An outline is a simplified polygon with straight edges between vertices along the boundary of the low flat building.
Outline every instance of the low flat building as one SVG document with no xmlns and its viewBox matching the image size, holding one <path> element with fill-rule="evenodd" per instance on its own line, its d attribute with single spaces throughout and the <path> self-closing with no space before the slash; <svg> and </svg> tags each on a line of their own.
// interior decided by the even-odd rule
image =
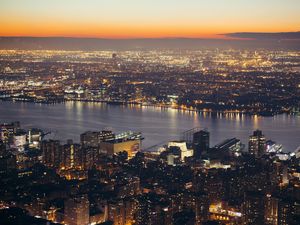
<svg viewBox="0 0 300 225">
<path fill-rule="evenodd" d="M 140 134 L 141 133 L 125 132 L 124 133 L 116 135 L 115 139 L 109 141 L 105 141 L 100 143 L 100 148 L 101 152 L 105 154 L 112 155 L 125 151 L 128 153 L 128 158 L 133 158 L 136 154 L 138 152 L 141 150 L 141 146 L 142 138 Z"/>
</svg>

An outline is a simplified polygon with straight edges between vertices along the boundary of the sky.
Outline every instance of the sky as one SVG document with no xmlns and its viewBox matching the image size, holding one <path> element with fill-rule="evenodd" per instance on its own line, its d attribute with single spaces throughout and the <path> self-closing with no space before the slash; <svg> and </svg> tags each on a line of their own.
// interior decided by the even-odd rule
<svg viewBox="0 0 300 225">
<path fill-rule="evenodd" d="M 218 34 L 237 32 L 283 32 L 300 31 L 300 0 L 0 0 L 0 36 L 35 36 L 39 37 L 50 36 L 75 37 L 120 38 L 153 38 L 176 37 L 203 38 L 219 38 Z"/>
</svg>

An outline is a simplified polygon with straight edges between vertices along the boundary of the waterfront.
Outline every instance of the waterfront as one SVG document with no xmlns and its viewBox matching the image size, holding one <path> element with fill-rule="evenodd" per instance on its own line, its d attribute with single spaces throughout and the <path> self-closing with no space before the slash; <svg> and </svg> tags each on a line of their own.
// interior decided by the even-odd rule
<svg viewBox="0 0 300 225">
<path fill-rule="evenodd" d="M 67 102 L 67 103 L 50 105 L 18 102 L 0 102 L 0 122 L 20 121 L 23 128 L 37 127 L 53 133 L 47 137 L 63 140 L 72 139 L 79 142 L 79 135 L 85 131 L 90 130 L 101 130 L 105 128 L 111 128 L 116 132 L 120 132 L 126 130 L 141 131 L 145 139 L 142 145 L 145 149 L 157 144 L 173 140 L 180 139 L 181 133 L 194 127 L 206 128 L 210 131 L 211 137 L 211 146 L 216 144 L 227 138 L 237 137 L 246 145 L 249 136 L 254 129 L 261 129 L 265 134 L 267 139 L 271 139 L 284 146 L 284 151 L 294 151 L 300 144 L 300 117 L 283 114 L 272 117 L 254 117 L 238 114 L 215 114 L 184 111 L 173 109 L 164 109 L 157 107 L 126 106 L 112 105 L 101 103 Z"/>
</svg>

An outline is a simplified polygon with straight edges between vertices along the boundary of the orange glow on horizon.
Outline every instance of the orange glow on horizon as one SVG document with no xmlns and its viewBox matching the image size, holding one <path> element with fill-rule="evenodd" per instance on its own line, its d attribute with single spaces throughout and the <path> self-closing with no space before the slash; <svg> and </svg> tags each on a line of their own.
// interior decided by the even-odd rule
<svg viewBox="0 0 300 225">
<path fill-rule="evenodd" d="M 197 0 L 176 1 L 168 0 L 157 0 L 152 1 L 140 0 L 123 1 L 119 0 L 102 0 L 104 1 L 90 0 L 86 1 L 80 0 L 65 1 L 53 0 L 47 0 L 43 1 L 33 0 L 20 1 L 14 0 L 4 0 L 0 5 L 0 36 L 74 37 L 103 38 L 112 38 L 116 39 L 127 38 L 174 38 L 178 37 L 191 38 L 208 38 L 219 39 L 228 38 L 218 34 L 241 32 L 287 32 L 298 31 L 300 18 L 297 10 L 298 2 L 293 7 L 291 4 L 279 2 L 279 0 L 272 0 L 272 4 L 273 8 L 265 2 L 254 0 L 250 1 L 242 0 L 233 4 L 228 4 L 228 0 L 195 1 Z"/>
<path fill-rule="evenodd" d="M 222 39 L 231 39 L 221 34 L 239 32 L 288 32 L 293 31 L 292 29 L 280 27 L 277 28 L 273 27 L 267 31 L 263 28 L 251 29 L 244 30 L 240 28 L 229 27 L 208 27 L 186 26 L 181 25 L 175 26 L 162 25 L 158 26 L 144 26 L 140 25 L 130 26 L 122 26 L 117 24 L 101 25 L 93 24 L 85 25 L 87 24 L 73 25 L 67 23 L 51 24 L 33 24 L 19 23 L 14 23 L 6 24 L 0 28 L 0 36 L 16 36 L 39 37 L 71 37 L 102 38 L 123 39 L 130 38 L 179 38 L 177 37 L 186 38 Z"/>
</svg>

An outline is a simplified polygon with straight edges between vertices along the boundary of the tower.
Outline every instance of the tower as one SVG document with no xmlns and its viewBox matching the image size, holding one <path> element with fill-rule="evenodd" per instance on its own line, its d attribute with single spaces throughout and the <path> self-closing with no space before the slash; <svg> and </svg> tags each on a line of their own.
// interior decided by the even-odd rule
<svg viewBox="0 0 300 225">
<path fill-rule="evenodd" d="M 200 159 L 201 155 L 203 152 L 207 152 L 209 149 L 209 132 L 205 130 L 201 130 L 193 134 L 193 140 L 194 156 L 196 159 Z"/>
<path fill-rule="evenodd" d="M 43 141 L 41 147 L 43 154 L 43 163 L 48 166 L 57 168 L 61 165 L 62 155 L 62 149 L 59 141 L 57 140 L 46 140 L 48 141 Z"/>
<path fill-rule="evenodd" d="M 78 144 L 69 143 L 63 146 L 63 167 L 66 169 L 82 169 L 83 167 L 83 157 L 82 153 L 83 153 L 81 146 Z"/>
<path fill-rule="evenodd" d="M 260 130 L 257 130 L 252 133 L 254 134 L 249 137 L 249 153 L 255 156 L 256 157 L 260 157 L 265 154 L 266 150 L 266 139 L 265 137 Z"/>
</svg>

